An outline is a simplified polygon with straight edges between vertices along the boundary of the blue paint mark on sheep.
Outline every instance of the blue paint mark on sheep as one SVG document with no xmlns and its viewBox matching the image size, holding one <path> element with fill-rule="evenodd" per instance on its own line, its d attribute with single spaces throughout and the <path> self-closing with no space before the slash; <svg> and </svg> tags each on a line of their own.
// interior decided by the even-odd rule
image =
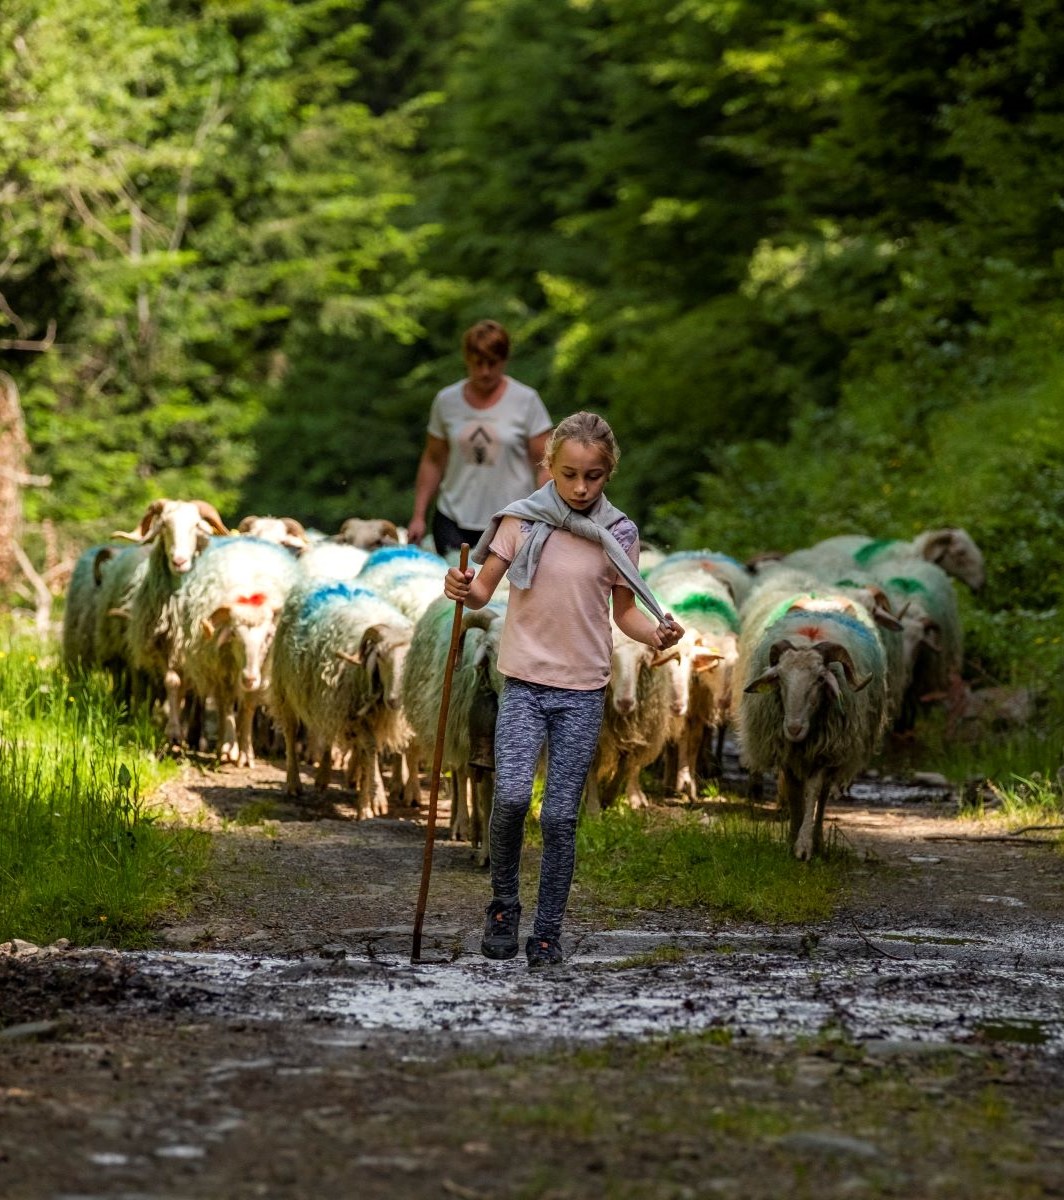
<svg viewBox="0 0 1064 1200">
<path fill-rule="evenodd" d="M 367 597 L 379 598 L 376 593 L 366 588 L 353 585 L 340 581 L 327 583 L 314 589 L 303 598 L 300 608 L 300 619 L 306 620 L 326 606 L 336 601 L 345 602 Z"/>
<path fill-rule="evenodd" d="M 438 556 L 414 546 L 403 546 L 379 548 L 371 552 L 364 565 L 363 570 L 397 560 L 405 560 L 412 563 L 417 561 L 438 562 L 442 561 Z"/>
</svg>

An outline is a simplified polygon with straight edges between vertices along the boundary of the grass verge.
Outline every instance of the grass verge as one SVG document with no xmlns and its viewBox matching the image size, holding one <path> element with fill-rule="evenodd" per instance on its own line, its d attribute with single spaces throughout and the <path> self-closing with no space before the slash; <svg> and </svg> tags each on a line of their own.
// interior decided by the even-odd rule
<svg viewBox="0 0 1064 1200">
<path fill-rule="evenodd" d="M 673 811 L 608 809 L 601 818 L 583 820 L 578 831 L 578 881 L 596 901 L 622 907 L 649 908 L 706 906 L 735 918 L 773 923 L 808 923 L 829 917 L 846 883 L 854 857 L 831 844 L 823 857 L 804 864 L 793 859 L 783 825 L 730 812 L 707 818 Z"/>
<path fill-rule="evenodd" d="M 146 717 L 130 719 L 114 702 L 104 679 L 96 673 L 71 681 L 61 669 L 41 659 L 48 651 L 38 643 L 9 636 L 0 651 L 0 942 L 17 937 L 43 945 L 64 937 L 76 944 L 144 945 L 150 941 L 150 925 L 161 911 L 179 905 L 205 867 L 210 844 L 206 834 L 168 827 L 145 809 L 144 799 L 175 767 L 155 757 L 157 734 Z"/>
</svg>

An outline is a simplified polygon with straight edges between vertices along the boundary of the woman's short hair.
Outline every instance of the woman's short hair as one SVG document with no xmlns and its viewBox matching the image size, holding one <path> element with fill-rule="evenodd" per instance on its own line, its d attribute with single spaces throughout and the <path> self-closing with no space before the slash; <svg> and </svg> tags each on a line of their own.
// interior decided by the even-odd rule
<svg viewBox="0 0 1064 1200">
<path fill-rule="evenodd" d="M 504 326 L 490 318 L 478 322 L 465 331 L 462 340 L 462 348 L 463 356 L 477 355 L 498 361 L 508 360 L 510 353 L 510 337 Z"/>
<path fill-rule="evenodd" d="M 580 411 L 565 418 L 551 431 L 546 444 L 542 465 L 549 467 L 562 443 L 571 440 L 588 447 L 595 447 L 601 452 L 607 464 L 608 474 L 612 476 L 620 457 L 620 450 L 615 436 L 608 422 L 598 414 L 588 411 Z"/>
</svg>

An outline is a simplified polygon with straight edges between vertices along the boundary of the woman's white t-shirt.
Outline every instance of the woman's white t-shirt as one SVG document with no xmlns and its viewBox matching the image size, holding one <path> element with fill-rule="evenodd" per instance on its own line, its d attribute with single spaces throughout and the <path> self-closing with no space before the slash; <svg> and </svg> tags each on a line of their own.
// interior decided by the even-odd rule
<svg viewBox="0 0 1064 1200">
<path fill-rule="evenodd" d="M 553 424 L 537 391 L 507 376 L 505 389 L 498 401 L 485 410 L 472 407 L 464 398 L 464 381 L 445 387 L 434 398 L 429 419 L 428 434 L 446 441 L 450 452 L 437 499 L 437 508 L 463 529 L 484 529 L 496 513 L 512 501 L 526 497 L 536 488 L 536 477 L 528 453 L 528 440 L 549 430 Z"/>
</svg>

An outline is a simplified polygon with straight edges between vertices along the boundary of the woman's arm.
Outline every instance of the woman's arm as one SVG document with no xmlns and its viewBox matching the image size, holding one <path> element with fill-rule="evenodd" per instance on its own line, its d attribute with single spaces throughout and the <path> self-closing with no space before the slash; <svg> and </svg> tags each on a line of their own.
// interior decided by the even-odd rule
<svg viewBox="0 0 1064 1200">
<path fill-rule="evenodd" d="M 550 431 L 549 430 L 528 439 L 527 444 L 528 454 L 536 480 L 537 487 L 543 486 L 550 478 L 549 468 L 542 464 Z"/>
<path fill-rule="evenodd" d="M 472 610 L 482 609 L 490 600 L 509 565 L 507 561 L 493 553 L 489 553 L 488 559 L 474 579 L 474 570 L 468 568 L 464 573 L 457 567 L 451 567 L 444 578 L 444 594 L 452 600 L 463 602 L 466 607 Z"/>
<path fill-rule="evenodd" d="M 668 613 L 661 624 L 655 622 L 636 606 L 634 593 L 625 585 L 615 585 L 612 590 L 613 618 L 618 627 L 631 638 L 659 650 L 664 650 L 680 641 L 684 634 L 684 629 Z"/>
<path fill-rule="evenodd" d="M 428 507 L 438 490 L 449 459 L 449 446 L 445 440 L 429 434 L 416 472 L 413 512 L 408 527 L 408 539 L 413 544 L 419 543 L 426 533 L 426 516 Z"/>
</svg>

